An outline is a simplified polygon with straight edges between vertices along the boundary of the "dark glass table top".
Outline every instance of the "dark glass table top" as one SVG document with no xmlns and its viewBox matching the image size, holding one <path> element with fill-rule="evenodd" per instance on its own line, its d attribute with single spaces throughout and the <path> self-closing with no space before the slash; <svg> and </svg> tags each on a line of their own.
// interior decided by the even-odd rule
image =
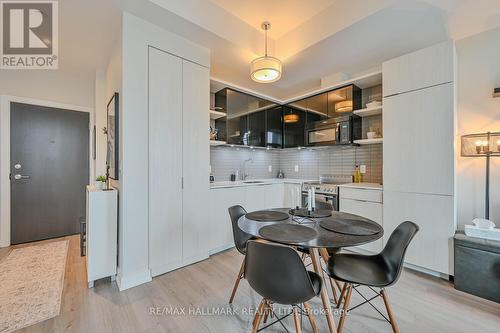
<svg viewBox="0 0 500 333">
<path fill-rule="evenodd" d="M 290 216 L 288 219 L 275 222 L 265 222 L 252 220 L 242 216 L 238 221 L 238 226 L 245 232 L 257 238 L 266 239 L 258 232 L 262 227 L 270 225 L 283 224 L 297 224 L 311 228 L 316 231 L 316 237 L 306 242 L 287 242 L 281 241 L 279 242 L 288 245 L 299 246 L 307 248 L 331 248 L 348 247 L 360 245 L 375 241 L 382 237 L 384 232 L 382 227 L 378 223 L 360 216 L 341 212 L 332 212 L 332 216 L 324 218 L 306 218 Z M 351 219 L 362 221 L 370 224 L 379 229 L 378 233 L 371 235 L 353 235 L 334 232 L 325 229 L 319 225 L 320 220 Z M 281 208 L 276 210 L 289 213 L 290 208 Z"/>
</svg>

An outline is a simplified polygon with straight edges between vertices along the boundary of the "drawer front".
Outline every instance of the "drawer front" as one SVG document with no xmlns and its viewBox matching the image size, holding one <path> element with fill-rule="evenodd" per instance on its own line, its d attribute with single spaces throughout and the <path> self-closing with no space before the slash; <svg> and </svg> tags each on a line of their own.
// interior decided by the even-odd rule
<svg viewBox="0 0 500 333">
<path fill-rule="evenodd" d="M 378 224 L 383 225 L 383 208 L 381 203 L 372 202 L 366 201 L 361 201 L 349 199 L 342 198 L 340 201 L 340 211 L 361 216 L 372 220 L 378 223 Z M 359 249 L 373 253 L 379 253 L 383 248 L 383 241 L 381 237 L 379 240 L 362 245 L 354 247 L 348 249 L 355 251 Z"/>
<path fill-rule="evenodd" d="M 355 188 L 346 188 L 342 187 L 340 190 L 340 199 L 351 199 L 355 200 L 382 203 L 383 201 L 383 191 L 380 190 Z"/>
</svg>

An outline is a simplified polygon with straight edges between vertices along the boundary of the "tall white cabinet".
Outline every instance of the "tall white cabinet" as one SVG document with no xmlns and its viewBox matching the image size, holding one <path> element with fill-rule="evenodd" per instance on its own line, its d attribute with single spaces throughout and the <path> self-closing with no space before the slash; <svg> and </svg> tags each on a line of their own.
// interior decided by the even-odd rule
<svg viewBox="0 0 500 333">
<path fill-rule="evenodd" d="M 207 201 L 209 188 L 209 145 L 206 125 L 209 121 L 207 111 L 209 107 L 209 69 L 166 52 L 149 47 L 149 143 L 147 148 L 149 153 L 149 264 L 153 277 L 203 259 L 208 258 L 208 248 L 206 214 L 208 207 Z"/>
<path fill-rule="evenodd" d="M 452 257 L 452 240 L 455 229 L 454 200 L 454 60 L 454 42 L 448 41 L 383 63 L 383 73 L 384 111 L 383 115 L 384 141 L 383 153 L 384 159 L 384 198 L 383 213 L 385 234 L 389 235 L 402 221 L 409 220 L 420 225 L 420 230 L 407 253 L 406 259 L 407 263 L 448 275 L 453 274 Z"/>
</svg>

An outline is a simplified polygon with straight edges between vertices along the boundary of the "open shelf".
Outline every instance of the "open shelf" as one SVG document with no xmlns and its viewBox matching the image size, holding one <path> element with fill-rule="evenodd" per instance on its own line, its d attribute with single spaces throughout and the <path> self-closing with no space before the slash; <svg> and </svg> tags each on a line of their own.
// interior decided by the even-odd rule
<svg viewBox="0 0 500 333">
<path fill-rule="evenodd" d="M 215 146 L 228 144 L 227 143 L 226 141 L 214 140 L 210 140 L 210 146 Z"/>
<path fill-rule="evenodd" d="M 361 145 L 378 144 L 383 143 L 383 138 L 375 138 L 373 139 L 369 139 L 355 140 L 354 143 L 357 144 Z"/>
<path fill-rule="evenodd" d="M 356 110 L 353 111 L 353 114 L 357 115 L 361 117 L 366 117 L 370 116 L 381 115 L 382 113 L 383 106 L 382 105 L 380 106 Z"/>
<path fill-rule="evenodd" d="M 210 110 L 210 119 L 214 119 L 213 120 L 221 118 L 226 116 L 228 115 L 224 112 L 212 110 Z"/>
</svg>

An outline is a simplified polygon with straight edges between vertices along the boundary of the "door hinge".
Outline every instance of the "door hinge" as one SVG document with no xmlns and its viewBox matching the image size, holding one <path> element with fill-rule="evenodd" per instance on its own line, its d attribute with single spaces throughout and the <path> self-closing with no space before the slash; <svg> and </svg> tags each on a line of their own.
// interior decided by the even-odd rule
<svg viewBox="0 0 500 333">
<path fill-rule="evenodd" d="M 181 189 L 184 189 L 184 179 L 185 178 L 181 177 Z"/>
</svg>

